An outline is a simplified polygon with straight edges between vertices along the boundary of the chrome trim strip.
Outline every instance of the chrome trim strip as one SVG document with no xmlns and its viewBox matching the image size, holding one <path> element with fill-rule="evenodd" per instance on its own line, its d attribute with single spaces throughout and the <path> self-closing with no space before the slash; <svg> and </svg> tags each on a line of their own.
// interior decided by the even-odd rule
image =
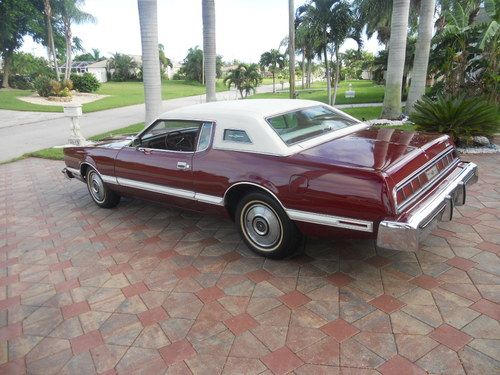
<svg viewBox="0 0 500 375">
<path fill-rule="evenodd" d="M 181 189 L 172 188 L 160 185 L 149 183 L 118 177 L 116 179 L 119 185 L 140 189 L 162 194 L 163 194 L 189 199 L 195 199 L 195 192 Z"/>
<path fill-rule="evenodd" d="M 204 203 L 211 204 L 219 206 L 224 206 L 224 198 L 222 197 L 213 196 L 199 193 L 195 193 L 195 197 L 194 195 L 195 200 Z"/>
<path fill-rule="evenodd" d="M 113 184 L 118 184 L 117 179 L 113 176 L 105 175 L 101 175 L 102 180 L 106 183 Z"/>
<path fill-rule="evenodd" d="M 290 210 L 289 208 L 286 212 L 290 218 L 290 219 L 305 222 L 341 228 L 360 231 L 367 232 L 373 232 L 373 222 L 349 218 L 330 215 L 309 212 L 296 210 Z"/>
</svg>

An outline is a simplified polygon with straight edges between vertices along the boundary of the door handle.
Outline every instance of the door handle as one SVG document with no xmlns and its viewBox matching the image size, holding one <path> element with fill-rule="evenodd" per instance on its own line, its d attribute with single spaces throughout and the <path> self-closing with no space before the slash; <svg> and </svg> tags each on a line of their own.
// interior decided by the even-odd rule
<svg viewBox="0 0 500 375">
<path fill-rule="evenodd" d="M 186 162 L 179 161 L 178 163 L 177 161 L 177 169 L 184 170 L 186 170 L 190 168 L 189 164 Z"/>
<path fill-rule="evenodd" d="M 147 148 L 139 147 L 138 146 L 137 150 L 147 155 L 151 154 L 152 150 Z"/>
</svg>

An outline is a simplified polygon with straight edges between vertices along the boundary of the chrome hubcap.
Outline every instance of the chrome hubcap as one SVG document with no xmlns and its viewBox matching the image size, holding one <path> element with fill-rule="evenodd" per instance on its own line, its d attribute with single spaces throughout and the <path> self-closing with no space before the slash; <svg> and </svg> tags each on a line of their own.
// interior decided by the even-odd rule
<svg viewBox="0 0 500 375">
<path fill-rule="evenodd" d="M 89 190 L 92 196 L 96 201 L 100 203 L 104 201 L 105 199 L 105 192 L 104 185 L 102 180 L 98 174 L 94 172 L 91 172 L 89 176 L 88 187 L 89 185 Z"/>
<path fill-rule="evenodd" d="M 280 242 L 282 235 L 282 228 L 281 223 L 276 213 L 268 206 L 262 203 L 255 203 L 250 205 L 244 214 L 243 222 L 245 231 L 247 234 L 250 240 L 260 247 L 267 249 L 271 248 Z"/>
</svg>

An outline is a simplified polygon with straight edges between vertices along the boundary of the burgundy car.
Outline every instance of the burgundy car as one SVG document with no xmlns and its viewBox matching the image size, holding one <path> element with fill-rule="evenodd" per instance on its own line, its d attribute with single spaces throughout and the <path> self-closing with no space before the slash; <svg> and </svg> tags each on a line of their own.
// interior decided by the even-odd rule
<svg viewBox="0 0 500 375">
<path fill-rule="evenodd" d="M 461 161 L 449 136 L 371 127 L 344 113 L 322 103 L 302 100 L 241 100 L 196 105 L 167 112 L 136 136 L 105 140 L 89 146 L 64 148 L 66 168 L 62 171 L 70 178 L 77 178 L 86 183 L 91 197 L 102 208 L 116 207 L 122 196 L 132 196 L 166 203 L 202 212 L 216 212 L 226 214 L 234 220 L 246 244 L 254 251 L 264 256 L 279 258 L 292 254 L 299 246 L 304 235 L 335 237 L 359 237 L 375 239 L 379 247 L 405 251 L 417 251 L 420 242 L 438 222 L 452 220 L 454 206 L 465 204 L 467 186 L 478 181 L 476 164 Z"/>
</svg>

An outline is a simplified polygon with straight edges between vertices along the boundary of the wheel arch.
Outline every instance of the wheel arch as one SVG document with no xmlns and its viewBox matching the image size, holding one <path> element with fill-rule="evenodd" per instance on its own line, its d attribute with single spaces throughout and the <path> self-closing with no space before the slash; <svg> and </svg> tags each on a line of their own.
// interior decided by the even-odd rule
<svg viewBox="0 0 500 375">
<path fill-rule="evenodd" d="M 236 208 L 241 197 L 252 192 L 260 192 L 265 194 L 269 196 L 275 200 L 281 207 L 287 216 L 288 216 L 287 210 L 274 192 L 269 188 L 253 182 L 244 181 L 242 182 L 238 182 L 233 184 L 225 191 L 223 199 L 224 205 L 230 217 L 234 220 L 234 216 L 236 211 Z"/>
<path fill-rule="evenodd" d="M 89 167 L 93 168 L 100 176 L 100 172 L 97 169 L 97 168 L 93 162 L 93 160 L 84 160 L 80 165 L 80 170 L 81 176 L 84 180 L 86 179 L 86 175 Z"/>
</svg>

